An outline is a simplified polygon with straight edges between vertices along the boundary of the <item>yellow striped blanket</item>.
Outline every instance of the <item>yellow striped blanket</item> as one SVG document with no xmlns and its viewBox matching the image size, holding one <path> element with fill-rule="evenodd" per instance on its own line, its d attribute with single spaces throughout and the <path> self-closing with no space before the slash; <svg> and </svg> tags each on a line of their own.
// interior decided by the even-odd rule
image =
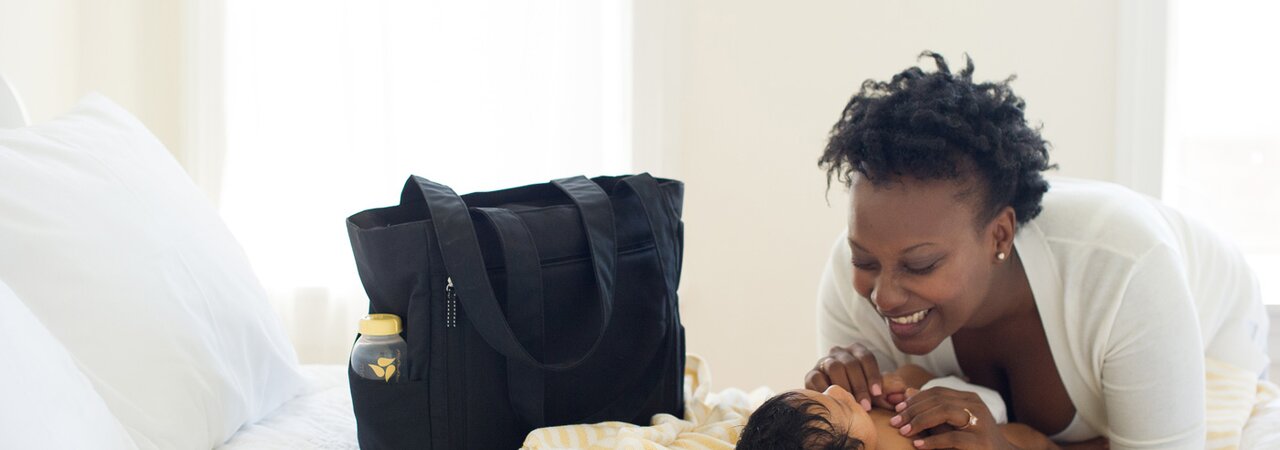
<svg viewBox="0 0 1280 450">
<path fill-rule="evenodd" d="M 685 404 L 684 419 L 667 414 L 658 414 L 653 417 L 651 426 L 640 426 L 623 422 L 609 422 L 587 425 L 571 425 L 536 429 L 528 435 L 522 449 L 691 449 L 706 450 L 733 449 L 738 440 L 740 432 L 751 412 L 774 393 L 766 388 L 760 388 L 750 393 L 735 389 L 714 393 L 710 392 L 711 376 L 709 367 L 697 355 L 687 355 L 685 374 Z"/>
<path fill-rule="evenodd" d="M 654 415 L 651 426 L 642 426 L 621 422 L 608 422 L 586 425 L 570 425 L 537 429 L 529 434 L 523 444 L 523 449 L 646 449 L 689 449 L 708 450 L 733 449 L 751 412 L 773 394 L 768 388 L 760 388 L 750 393 L 732 389 L 716 393 L 710 392 L 710 369 L 700 357 L 688 354 L 685 377 L 685 418 L 678 418 L 668 414 Z M 1265 406 L 1274 409 L 1280 405 L 1280 389 L 1273 383 L 1258 380 L 1256 374 L 1218 361 L 1206 360 L 1207 449 L 1235 449 L 1240 447 L 1242 431 L 1256 409 Z"/>
<path fill-rule="evenodd" d="M 1256 373 L 1212 359 L 1206 359 L 1206 391 L 1207 449 L 1221 450 L 1241 448 L 1242 431 L 1255 413 L 1261 408 L 1269 407 L 1273 408 L 1280 396 L 1280 386 L 1265 380 L 1259 381 Z M 1258 445 L 1254 443 L 1250 447 Z"/>
</svg>

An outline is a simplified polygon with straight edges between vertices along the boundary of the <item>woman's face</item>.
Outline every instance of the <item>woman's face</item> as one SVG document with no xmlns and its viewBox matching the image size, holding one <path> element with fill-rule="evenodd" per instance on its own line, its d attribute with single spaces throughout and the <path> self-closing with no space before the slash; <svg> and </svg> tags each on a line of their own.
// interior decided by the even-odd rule
<svg viewBox="0 0 1280 450">
<path fill-rule="evenodd" d="M 849 223 L 849 242 L 852 252 L 854 289 L 869 300 L 885 320 L 896 346 L 907 354 L 926 354 L 961 328 L 980 325 L 986 319 L 979 311 L 991 283 L 997 244 L 991 232 L 976 230 L 974 220 L 977 191 L 968 190 L 963 182 L 950 180 L 924 181 L 909 179 L 877 186 L 860 176 L 854 178 L 851 191 L 852 202 Z M 963 192 L 971 192 L 963 198 L 956 195 Z"/>
<path fill-rule="evenodd" d="M 821 393 L 810 390 L 797 390 L 801 395 L 822 405 L 826 410 L 825 416 L 837 433 L 844 433 L 862 441 L 866 449 L 870 450 L 878 448 L 878 434 L 875 424 L 870 416 L 857 402 L 850 393 L 838 386 L 833 385 Z"/>
</svg>

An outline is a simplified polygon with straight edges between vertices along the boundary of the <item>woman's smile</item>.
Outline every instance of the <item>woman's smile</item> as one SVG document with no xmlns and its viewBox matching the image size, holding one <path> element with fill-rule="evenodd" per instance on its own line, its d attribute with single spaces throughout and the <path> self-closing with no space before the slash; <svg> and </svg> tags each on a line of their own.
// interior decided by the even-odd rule
<svg viewBox="0 0 1280 450">
<path fill-rule="evenodd" d="M 934 308 L 929 308 L 912 313 L 894 316 L 887 315 L 883 315 L 891 331 L 896 338 L 905 340 L 917 335 L 929 325 L 933 316 L 931 313 Z"/>
</svg>

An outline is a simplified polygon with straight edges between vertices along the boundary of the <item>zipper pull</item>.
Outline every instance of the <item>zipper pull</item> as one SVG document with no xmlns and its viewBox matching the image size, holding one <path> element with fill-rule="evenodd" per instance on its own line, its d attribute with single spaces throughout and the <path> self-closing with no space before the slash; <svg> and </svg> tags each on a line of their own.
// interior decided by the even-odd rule
<svg viewBox="0 0 1280 450">
<path fill-rule="evenodd" d="M 457 297 L 451 277 L 447 277 L 445 290 L 446 298 L 445 323 L 446 328 L 457 328 Z"/>
</svg>

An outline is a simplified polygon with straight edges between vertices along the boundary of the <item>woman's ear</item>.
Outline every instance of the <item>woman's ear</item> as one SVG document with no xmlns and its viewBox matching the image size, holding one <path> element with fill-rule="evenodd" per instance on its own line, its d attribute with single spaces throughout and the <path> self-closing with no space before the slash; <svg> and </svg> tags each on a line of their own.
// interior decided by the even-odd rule
<svg viewBox="0 0 1280 450">
<path fill-rule="evenodd" d="M 1016 233 L 1017 219 L 1015 210 L 1011 206 L 1006 206 L 994 217 L 988 228 L 992 242 L 991 255 L 994 261 L 998 263 L 1003 261 L 1012 255 L 1013 240 Z"/>
</svg>

